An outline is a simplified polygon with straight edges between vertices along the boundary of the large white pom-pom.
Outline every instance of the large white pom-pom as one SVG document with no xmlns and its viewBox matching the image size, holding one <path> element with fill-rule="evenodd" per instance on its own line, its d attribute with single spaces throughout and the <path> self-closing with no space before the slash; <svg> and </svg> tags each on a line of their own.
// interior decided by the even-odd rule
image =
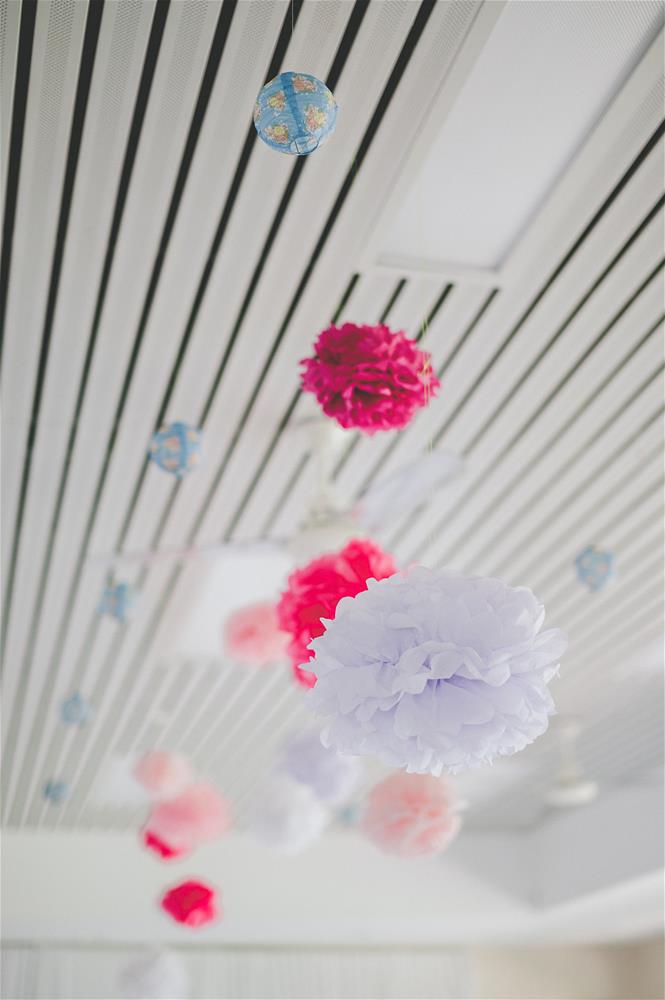
<svg viewBox="0 0 665 1000">
<path fill-rule="evenodd" d="M 255 836 L 268 846 L 286 853 L 297 853 L 320 837 L 330 818 L 329 812 L 308 787 L 295 781 L 286 775 L 275 773 L 256 798 L 252 812 L 251 829 Z"/>
<path fill-rule="evenodd" d="M 360 763 L 356 757 L 339 755 L 333 748 L 323 747 L 318 731 L 310 731 L 292 738 L 287 744 L 284 750 L 284 770 L 297 781 L 309 787 L 320 800 L 336 805 L 347 799 L 357 785 L 360 773 Z"/>
<path fill-rule="evenodd" d="M 545 610 L 528 588 L 512 588 L 495 579 L 463 577 L 421 567 L 377 582 L 370 580 L 366 591 L 338 603 L 334 621 L 325 621 L 326 632 L 310 644 L 316 655 L 307 666 L 319 679 L 307 696 L 310 707 L 326 721 L 322 741 L 344 754 L 375 755 L 387 763 L 417 773 L 454 773 L 523 749 L 546 730 L 554 705 L 547 686 L 557 670 L 567 642 L 560 629 L 541 631 Z"/>
<path fill-rule="evenodd" d="M 127 1000 L 184 1000 L 188 995 L 187 973 L 182 960 L 172 953 L 161 951 L 153 951 L 140 956 L 130 963 L 121 973 L 119 983 L 120 995 Z"/>
</svg>

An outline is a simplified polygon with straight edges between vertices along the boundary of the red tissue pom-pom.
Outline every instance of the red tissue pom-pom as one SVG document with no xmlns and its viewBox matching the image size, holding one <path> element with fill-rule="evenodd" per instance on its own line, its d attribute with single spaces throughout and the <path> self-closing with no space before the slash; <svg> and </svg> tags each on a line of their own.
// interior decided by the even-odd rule
<svg viewBox="0 0 665 1000">
<path fill-rule="evenodd" d="M 161 860 L 173 860 L 189 853 L 190 848 L 182 844 L 170 843 L 165 840 L 155 833 L 146 828 L 141 832 L 141 836 L 144 846 L 155 853 Z"/>
<path fill-rule="evenodd" d="M 307 647 L 312 640 L 324 633 L 322 618 L 333 619 L 338 602 L 345 597 L 353 597 L 365 590 L 367 580 L 372 578 L 380 580 L 393 575 L 397 570 L 392 558 L 372 542 L 360 539 L 351 541 L 339 552 L 327 554 L 317 558 L 291 574 L 288 581 L 288 589 L 282 594 L 277 609 L 280 627 L 292 637 L 288 649 L 296 679 L 304 687 L 313 687 L 317 676 L 303 667 L 314 654 Z"/>
<path fill-rule="evenodd" d="M 325 414 L 333 418 L 344 428 L 354 428 L 371 435 L 377 431 L 403 428 L 409 423 L 417 409 L 426 405 L 441 385 L 432 368 L 430 354 L 421 350 L 402 332 L 394 332 L 384 325 L 371 326 L 348 323 L 340 327 L 332 326 L 320 333 L 315 344 L 314 357 L 302 359 L 302 389 L 313 393 Z"/>
<path fill-rule="evenodd" d="M 221 914 L 217 907 L 216 893 L 214 889 L 200 882 L 193 880 L 189 880 L 171 888 L 163 896 L 160 904 L 163 910 L 167 913 L 177 922 L 192 927 L 199 927 L 214 920 Z"/>
</svg>

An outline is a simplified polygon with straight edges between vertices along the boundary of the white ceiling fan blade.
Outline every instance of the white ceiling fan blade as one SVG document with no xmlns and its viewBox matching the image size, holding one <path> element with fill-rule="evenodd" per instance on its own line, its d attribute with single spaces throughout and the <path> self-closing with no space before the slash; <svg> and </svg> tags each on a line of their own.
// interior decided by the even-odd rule
<svg viewBox="0 0 665 1000">
<path fill-rule="evenodd" d="M 463 467 L 463 461 L 457 454 L 444 450 L 434 450 L 404 465 L 389 476 L 370 488 L 359 502 L 355 512 L 359 522 L 365 530 L 371 531 L 380 527 L 388 521 L 406 513 L 425 500 L 430 499 L 432 495 L 459 475 Z"/>
</svg>

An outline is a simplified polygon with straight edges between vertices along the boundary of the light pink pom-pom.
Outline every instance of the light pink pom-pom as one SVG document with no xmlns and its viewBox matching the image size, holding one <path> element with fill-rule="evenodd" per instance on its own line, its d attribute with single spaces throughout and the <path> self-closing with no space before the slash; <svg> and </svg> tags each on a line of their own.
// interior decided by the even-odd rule
<svg viewBox="0 0 665 1000">
<path fill-rule="evenodd" d="M 324 413 L 333 418 L 344 428 L 355 428 L 366 434 L 406 427 L 418 409 L 426 405 L 439 388 L 440 382 L 432 370 L 431 355 L 419 349 L 416 343 L 402 332 L 394 332 L 384 325 L 369 326 L 347 323 L 340 327 L 332 326 L 321 332 L 315 344 L 314 356 L 300 361 L 303 368 L 301 379 L 303 391 L 313 392 Z"/>
<path fill-rule="evenodd" d="M 159 799 L 174 797 L 183 791 L 192 778 L 191 769 L 186 759 L 179 755 L 168 751 L 150 751 L 143 755 L 136 763 L 133 770 L 134 777 L 142 787 L 152 798 Z"/>
<path fill-rule="evenodd" d="M 200 782 L 189 787 L 177 797 L 157 803 L 152 809 L 145 827 L 156 837 L 168 844 L 184 844 L 192 846 L 218 838 L 230 827 L 232 820 L 231 804 L 211 784 Z"/>
<path fill-rule="evenodd" d="M 361 823 L 362 830 L 373 843 L 385 852 L 404 857 L 415 857 L 435 854 L 445 849 L 460 829 L 461 822 L 457 809 L 457 803 L 450 784 L 444 780 L 428 774 L 396 773 L 374 787 L 369 795 L 367 804 Z"/>
<path fill-rule="evenodd" d="M 224 626 L 223 638 L 226 655 L 237 662 L 253 666 L 264 666 L 284 658 L 288 637 L 279 627 L 275 605 L 270 602 L 261 602 L 239 609 L 228 618 Z"/>
</svg>

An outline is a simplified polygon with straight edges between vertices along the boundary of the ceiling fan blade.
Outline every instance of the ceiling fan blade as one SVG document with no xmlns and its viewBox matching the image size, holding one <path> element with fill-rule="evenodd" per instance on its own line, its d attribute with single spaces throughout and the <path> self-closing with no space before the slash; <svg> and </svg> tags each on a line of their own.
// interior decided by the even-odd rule
<svg viewBox="0 0 665 1000">
<path fill-rule="evenodd" d="M 404 465 L 386 478 L 371 486 L 359 502 L 355 512 L 358 520 L 364 529 L 370 531 L 375 530 L 390 520 L 407 513 L 447 484 L 460 474 L 463 468 L 463 461 L 457 454 L 444 450 L 434 450 Z"/>
</svg>

